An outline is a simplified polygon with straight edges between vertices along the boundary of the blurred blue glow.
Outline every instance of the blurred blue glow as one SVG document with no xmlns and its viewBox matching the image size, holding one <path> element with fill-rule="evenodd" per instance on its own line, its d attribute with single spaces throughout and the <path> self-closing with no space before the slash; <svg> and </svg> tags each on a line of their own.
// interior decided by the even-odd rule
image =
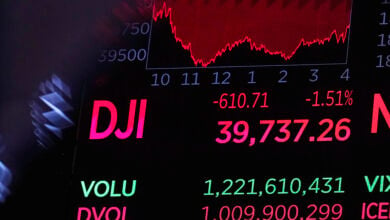
<svg viewBox="0 0 390 220">
<path fill-rule="evenodd" d="M 0 203 L 6 202 L 5 201 L 6 197 L 10 194 L 8 187 L 10 184 L 12 179 L 12 175 L 9 169 L 0 161 Z"/>
<path fill-rule="evenodd" d="M 31 110 L 32 123 L 34 127 L 34 134 L 38 144 L 45 148 L 52 146 L 57 140 L 61 140 L 63 137 L 63 130 L 67 128 L 71 127 L 75 124 L 68 115 L 74 108 L 68 103 L 71 99 L 71 92 L 69 87 L 57 76 L 53 75 L 50 80 L 47 80 L 41 83 L 39 87 L 39 97 L 30 104 Z"/>
</svg>

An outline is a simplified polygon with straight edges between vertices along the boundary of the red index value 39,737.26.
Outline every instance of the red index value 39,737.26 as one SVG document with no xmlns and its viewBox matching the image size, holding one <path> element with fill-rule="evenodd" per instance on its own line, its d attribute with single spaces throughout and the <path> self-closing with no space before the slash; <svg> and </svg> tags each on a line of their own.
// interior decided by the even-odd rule
<svg viewBox="0 0 390 220">
<path fill-rule="evenodd" d="M 296 142 L 302 142 L 304 133 L 309 133 L 308 142 L 328 142 L 337 141 L 341 142 L 346 141 L 351 137 L 351 130 L 350 126 L 351 120 L 348 118 L 343 118 L 336 120 L 326 118 L 314 123 L 311 119 L 294 119 L 272 120 L 260 120 L 258 124 L 252 125 L 247 121 L 243 120 L 237 121 L 218 121 L 218 126 L 220 126 L 219 134 L 215 141 L 220 144 L 234 143 L 239 144 L 247 142 L 251 147 L 258 143 L 275 142 L 282 143 L 291 141 Z M 256 134 L 252 131 L 255 126 L 261 126 L 263 131 L 262 134 Z M 321 132 L 315 132 L 306 128 L 311 127 L 321 127 Z"/>
</svg>

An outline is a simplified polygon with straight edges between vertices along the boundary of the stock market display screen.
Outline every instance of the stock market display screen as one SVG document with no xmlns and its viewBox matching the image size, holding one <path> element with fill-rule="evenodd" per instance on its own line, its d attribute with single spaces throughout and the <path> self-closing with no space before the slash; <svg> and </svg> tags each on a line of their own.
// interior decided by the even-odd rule
<svg viewBox="0 0 390 220">
<path fill-rule="evenodd" d="M 390 0 L 116 0 L 79 2 L 47 1 L 29 3 L 10 2 L 4 7 L 3 40 L 0 107 L 0 218 L 5 220 L 22 219 L 123 220 L 323 220 L 390 219 Z"/>
</svg>

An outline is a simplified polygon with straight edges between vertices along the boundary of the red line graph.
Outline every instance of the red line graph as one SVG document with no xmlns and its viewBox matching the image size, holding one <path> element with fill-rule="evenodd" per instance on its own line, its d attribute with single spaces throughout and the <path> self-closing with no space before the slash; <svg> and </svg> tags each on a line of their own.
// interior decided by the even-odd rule
<svg viewBox="0 0 390 220">
<path fill-rule="evenodd" d="M 317 0 L 313 1 L 299 0 L 285 0 L 259 1 L 255 4 L 250 4 L 251 1 L 244 1 L 238 4 L 236 0 L 214 1 L 207 3 L 203 1 L 187 1 L 168 0 L 157 2 L 154 6 L 154 13 L 153 18 L 156 23 L 160 19 L 169 19 L 173 37 L 181 44 L 184 49 L 188 50 L 195 65 L 205 67 L 212 63 L 226 52 L 244 43 L 249 43 L 252 50 L 263 51 L 267 54 L 280 56 L 285 60 L 290 60 L 301 46 L 323 45 L 334 37 L 338 43 L 345 43 L 350 25 L 350 16 L 351 4 L 350 0 Z"/>
</svg>

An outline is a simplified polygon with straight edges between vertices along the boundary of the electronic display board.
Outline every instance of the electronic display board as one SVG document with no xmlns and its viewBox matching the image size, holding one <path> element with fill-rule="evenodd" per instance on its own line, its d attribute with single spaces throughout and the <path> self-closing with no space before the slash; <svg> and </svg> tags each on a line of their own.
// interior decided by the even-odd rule
<svg viewBox="0 0 390 220">
<path fill-rule="evenodd" d="M 96 220 L 105 219 L 128 220 L 162 219 L 173 220 L 257 220 L 390 219 L 390 1 L 323 0 L 122 0 L 109 2 L 102 1 L 83 3 L 44 2 L 30 8 L 19 3 L 8 3 L 5 14 L 11 17 L 10 24 L 18 24 L 16 30 L 5 24 L 2 86 L 0 141 L 0 219 L 57 219 Z M 24 16 L 20 18 L 7 8 L 12 8 Z"/>
</svg>

